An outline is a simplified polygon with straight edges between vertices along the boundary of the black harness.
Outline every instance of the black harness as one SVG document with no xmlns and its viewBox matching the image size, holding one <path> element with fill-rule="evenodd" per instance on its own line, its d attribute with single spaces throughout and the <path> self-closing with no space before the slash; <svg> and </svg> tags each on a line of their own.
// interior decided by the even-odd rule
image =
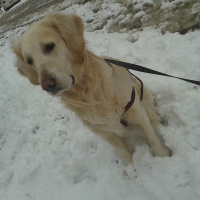
<svg viewBox="0 0 200 200">
<path fill-rule="evenodd" d="M 133 86 L 131 97 L 131 100 L 129 101 L 125 107 L 123 114 L 128 111 L 133 104 L 135 100 L 135 90 Z M 122 119 L 121 118 L 120 122 L 122 125 L 127 126 L 128 126 L 128 122 L 126 120 Z"/>
<path fill-rule="evenodd" d="M 178 79 L 200 86 L 200 81 L 193 80 L 187 79 L 182 78 L 173 76 L 160 72 L 147 68 L 134 64 L 123 62 L 115 60 L 107 59 L 103 59 L 107 62 L 110 63 L 126 68 L 130 74 L 139 80 L 141 84 L 141 92 L 140 101 L 142 101 L 143 97 L 143 82 L 136 76 L 129 71 L 129 69 L 141 72 L 147 73 L 164 76 Z M 131 99 L 127 104 L 125 107 L 123 114 L 128 111 L 133 104 L 135 100 L 135 89 L 133 88 L 132 90 Z M 128 126 L 128 122 L 125 120 L 121 119 L 120 122 L 122 125 L 127 126 Z"/>
</svg>

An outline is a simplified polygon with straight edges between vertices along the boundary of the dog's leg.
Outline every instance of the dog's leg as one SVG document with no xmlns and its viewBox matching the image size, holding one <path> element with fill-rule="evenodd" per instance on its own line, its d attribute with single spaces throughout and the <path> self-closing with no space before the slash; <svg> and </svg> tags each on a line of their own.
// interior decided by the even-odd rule
<svg viewBox="0 0 200 200">
<path fill-rule="evenodd" d="M 113 133 L 107 132 L 106 132 L 99 130 L 95 130 L 94 132 L 100 136 L 107 142 L 112 146 L 114 147 L 114 148 L 118 153 L 127 165 L 130 165 L 128 164 L 132 163 L 132 155 L 128 149 L 125 145 L 123 141 L 121 140 L 124 140 Z"/>
<path fill-rule="evenodd" d="M 141 128 L 149 144 L 152 151 L 153 155 L 163 157 L 167 156 L 171 156 L 171 151 L 162 144 L 156 135 L 151 125 L 150 121 L 144 108 L 138 103 L 137 105 L 134 105 L 130 111 L 131 116 L 131 120 L 133 120 L 133 123 L 137 125 L 140 129 Z"/>
</svg>

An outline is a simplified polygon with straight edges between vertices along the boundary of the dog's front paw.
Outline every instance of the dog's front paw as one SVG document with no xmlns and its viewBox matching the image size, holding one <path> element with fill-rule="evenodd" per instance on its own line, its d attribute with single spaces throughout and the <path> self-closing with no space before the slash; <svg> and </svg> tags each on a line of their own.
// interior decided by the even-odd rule
<svg viewBox="0 0 200 200">
<path fill-rule="evenodd" d="M 168 148 L 164 146 L 161 147 L 153 150 L 152 151 L 154 156 L 163 157 L 168 157 L 166 156 L 171 157 L 173 154 L 172 150 L 171 150 Z"/>
</svg>

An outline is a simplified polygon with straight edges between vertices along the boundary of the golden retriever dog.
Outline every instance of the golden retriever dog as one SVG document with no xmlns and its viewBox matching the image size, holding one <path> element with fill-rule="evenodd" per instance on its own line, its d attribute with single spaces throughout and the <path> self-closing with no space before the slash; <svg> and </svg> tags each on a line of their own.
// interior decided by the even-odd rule
<svg viewBox="0 0 200 200">
<path fill-rule="evenodd" d="M 129 149 L 124 140 L 129 134 L 133 134 L 131 131 L 134 126 L 138 126 L 143 132 L 153 154 L 153 155 L 162 157 L 171 155 L 171 151 L 165 146 L 160 141 L 156 135 L 156 127 L 159 123 L 159 118 L 155 110 L 151 93 L 144 87 L 143 100 L 140 102 L 140 82 L 131 76 L 127 70 L 118 66 L 108 63 L 102 58 L 95 55 L 87 49 L 83 34 L 83 25 L 82 21 L 78 16 L 59 13 L 54 13 L 48 15 L 40 21 L 30 26 L 19 41 L 13 42 L 12 48 L 17 57 L 16 66 L 20 74 L 28 78 L 33 85 L 41 85 L 42 89 L 53 95 L 59 96 L 66 107 L 73 111 L 91 131 L 100 136 L 107 142 L 112 145 L 128 166 L 132 161 L 132 154 Z M 130 101 L 132 95 L 135 95 L 133 104 L 125 111 L 125 107 Z"/>
</svg>

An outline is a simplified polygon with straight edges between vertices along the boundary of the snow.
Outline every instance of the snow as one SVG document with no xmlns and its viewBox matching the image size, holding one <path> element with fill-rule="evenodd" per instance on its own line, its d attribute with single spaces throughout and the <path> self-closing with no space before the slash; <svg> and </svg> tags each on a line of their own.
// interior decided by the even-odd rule
<svg viewBox="0 0 200 200">
<path fill-rule="evenodd" d="M 13 6 L 8 10 L 10 10 L 14 8 L 18 7 L 22 4 L 26 2 L 28 0 L 20 0 L 20 2 L 19 2 Z M 0 10 L 0 18 L 3 12 L 4 14 L 5 12 L 5 10 L 2 8 Z M 8 11 L 6 11 L 6 12 L 10 12 Z M 2 12 L 2 13 L 1 14 L 1 12 Z"/>
<path fill-rule="evenodd" d="M 157 199 L 168 200 L 198 200 L 200 196 L 200 170 L 199 166 L 200 160 L 200 110 L 200 87 L 179 80 L 136 72 L 132 72 L 140 77 L 153 93 L 156 99 L 158 112 L 164 120 L 164 126 L 160 126 L 160 132 L 169 148 L 173 150 L 173 156 L 164 158 L 153 157 L 146 142 L 139 142 L 133 154 L 133 165 L 126 166 L 111 146 L 88 130 L 74 114 L 63 106 L 58 98 L 52 97 L 37 87 L 30 84 L 27 79 L 20 76 L 14 66 L 15 58 L 9 47 L 11 38 L 20 36 L 26 27 L 7 32 L 0 42 L 0 125 L 0 199 L 5 200 L 55 200 L 81 200 L 100 200 L 104 199 L 115 200 L 153 200 Z M 199 68 L 200 36 L 199 31 L 191 32 L 184 35 L 168 33 L 162 35 L 159 30 L 145 29 L 141 32 L 124 34 L 114 33 L 110 34 L 103 30 L 89 33 L 87 28 L 85 35 L 89 49 L 98 55 L 107 55 L 125 61 L 134 63 L 173 75 L 196 80 L 200 80 L 200 72 Z M 79 15 L 85 12 L 79 7 Z"/>
</svg>

